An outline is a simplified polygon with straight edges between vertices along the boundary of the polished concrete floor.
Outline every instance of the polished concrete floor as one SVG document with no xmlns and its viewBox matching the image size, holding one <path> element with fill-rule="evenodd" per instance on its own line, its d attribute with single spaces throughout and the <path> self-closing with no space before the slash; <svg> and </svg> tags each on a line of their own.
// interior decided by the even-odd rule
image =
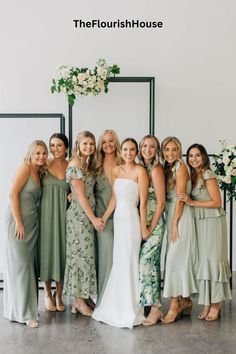
<svg viewBox="0 0 236 354">
<path fill-rule="evenodd" d="M 200 310 L 194 299 L 194 307 L 191 317 L 183 317 L 178 321 L 170 325 L 158 324 L 148 328 L 141 326 L 136 327 L 132 330 L 128 329 L 120 329 L 99 323 L 92 319 L 84 317 L 79 314 L 72 314 L 69 302 L 67 302 L 65 313 L 48 313 L 45 309 L 43 303 L 43 292 L 40 291 L 39 307 L 40 319 L 40 327 L 37 329 L 31 329 L 23 325 L 16 323 L 12 323 L 2 317 L 2 291 L 0 291 L 0 353 L 9 354 L 19 354 L 23 353 L 42 354 L 62 354 L 76 353 L 83 354 L 150 354 L 154 353 L 177 354 L 193 353 L 194 354 L 211 353 L 218 354 L 222 353 L 227 354 L 236 353 L 236 290 L 233 284 L 234 289 L 232 290 L 233 300 L 225 303 L 222 309 L 222 315 L 219 321 L 208 323 L 204 321 L 200 321 L 195 317 Z M 167 301 L 164 301 L 164 309 L 167 309 L 168 305 Z"/>
</svg>

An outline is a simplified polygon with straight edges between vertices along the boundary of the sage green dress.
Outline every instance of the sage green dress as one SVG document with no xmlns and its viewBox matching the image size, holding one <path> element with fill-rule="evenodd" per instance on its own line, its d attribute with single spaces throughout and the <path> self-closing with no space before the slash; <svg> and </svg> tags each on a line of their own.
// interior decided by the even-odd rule
<svg viewBox="0 0 236 354">
<path fill-rule="evenodd" d="M 95 210 L 95 202 L 94 193 L 95 177 L 91 175 L 84 175 L 81 169 L 74 166 L 72 166 L 67 168 L 66 179 L 70 186 L 72 193 L 72 200 L 66 214 L 66 261 L 64 283 L 64 293 L 74 299 L 80 297 L 87 299 L 90 296 L 97 296 L 97 282 L 95 260 L 95 238 L 93 225 L 85 213 L 78 200 L 72 185 L 72 181 L 78 179 L 83 179 L 85 186 L 85 194 L 92 209 Z"/>
<path fill-rule="evenodd" d="M 4 279 L 4 317 L 12 321 L 16 321 L 21 323 L 25 323 L 29 320 L 38 320 L 37 296 L 37 292 L 35 268 L 35 261 L 37 249 L 37 243 L 39 231 L 39 209 L 41 194 L 41 188 L 34 180 L 30 175 L 19 195 L 20 205 L 20 209 L 25 230 L 25 235 L 24 240 L 17 240 L 14 235 L 15 229 L 15 222 L 10 209 L 7 216 L 7 236 L 5 244 L 5 256 Z"/>
<path fill-rule="evenodd" d="M 231 299 L 231 294 L 229 280 L 231 274 L 227 254 L 227 236 L 226 213 L 222 208 L 210 208 L 194 207 L 194 216 L 196 224 L 197 236 L 199 251 L 199 265 L 197 275 L 197 279 L 199 283 L 199 304 L 205 305 L 209 305 L 212 303 L 217 303 L 223 300 Z M 206 201 L 211 199 L 205 184 L 205 181 L 215 178 L 214 173 L 208 169 L 203 174 L 192 191 L 191 195 L 193 200 Z"/>
<path fill-rule="evenodd" d="M 107 221 L 104 231 L 96 232 L 97 240 L 97 266 L 98 274 L 97 272 L 98 280 L 98 292 L 97 305 L 99 304 L 106 286 L 107 281 L 109 277 L 112 265 L 113 255 L 113 213 Z M 104 173 L 96 177 L 95 192 L 96 206 L 95 213 L 97 217 L 102 217 L 107 208 L 110 199 L 112 194 L 112 188 L 110 183 L 105 173 Z"/>
<path fill-rule="evenodd" d="M 146 306 L 157 305 L 161 305 L 161 272 L 160 265 L 161 249 L 165 228 L 165 224 L 164 217 L 162 216 L 156 226 L 148 240 L 142 243 L 139 260 L 140 282 L 140 298 L 139 302 L 142 307 Z M 150 178 L 149 189 L 147 207 L 147 222 L 149 226 L 151 222 L 157 207 L 157 202 L 153 185 Z M 145 167 L 149 176 L 151 172 L 153 165 L 149 165 Z"/>
<path fill-rule="evenodd" d="M 167 217 L 167 251 L 165 269 L 165 274 L 163 296 L 167 298 L 181 296 L 188 297 L 192 294 L 197 293 L 198 289 L 196 279 L 196 275 L 198 263 L 198 253 L 196 233 L 192 207 L 185 204 L 183 208 L 183 212 L 179 220 L 178 225 L 179 238 L 175 243 L 171 242 L 171 229 L 177 198 L 176 185 L 173 190 L 167 192 L 167 203 L 166 207 Z M 191 180 L 188 180 L 187 185 L 186 193 L 191 194 Z"/>
<path fill-rule="evenodd" d="M 63 282 L 64 276 L 66 253 L 66 219 L 67 199 L 67 195 L 69 191 L 69 185 L 66 181 L 66 179 L 58 179 L 49 172 L 42 180 L 43 193 L 41 203 L 40 234 L 40 280 L 43 281 L 54 280 L 58 282 Z"/>
</svg>

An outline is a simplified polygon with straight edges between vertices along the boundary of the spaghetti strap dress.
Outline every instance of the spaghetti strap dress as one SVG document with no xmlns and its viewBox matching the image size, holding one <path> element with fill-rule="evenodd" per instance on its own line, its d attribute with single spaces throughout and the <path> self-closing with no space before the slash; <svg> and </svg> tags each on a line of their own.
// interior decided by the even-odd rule
<svg viewBox="0 0 236 354">
<path fill-rule="evenodd" d="M 25 323 L 29 320 L 38 320 L 37 291 L 35 266 L 39 228 L 39 210 L 41 194 L 41 186 L 37 184 L 30 175 L 19 195 L 20 205 L 20 209 L 25 230 L 25 235 L 23 240 L 17 240 L 14 235 L 15 229 L 15 222 L 10 207 L 7 216 L 7 236 L 5 244 L 4 291 L 4 317 L 12 321 L 16 321 L 21 323 Z"/>
</svg>

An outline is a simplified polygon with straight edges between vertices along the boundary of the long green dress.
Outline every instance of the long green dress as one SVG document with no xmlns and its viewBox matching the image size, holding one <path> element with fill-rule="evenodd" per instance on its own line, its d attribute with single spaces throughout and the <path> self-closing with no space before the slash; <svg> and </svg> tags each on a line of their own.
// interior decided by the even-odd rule
<svg viewBox="0 0 236 354">
<path fill-rule="evenodd" d="M 162 241 L 164 236 L 165 226 L 164 217 L 162 216 L 157 224 L 150 237 L 147 241 L 143 242 L 141 247 L 139 261 L 140 267 L 140 305 L 142 306 L 161 305 L 161 278 L 160 261 Z M 155 192 L 150 177 L 148 198 L 147 207 L 147 222 L 149 226 L 154 215 L 155 211 L 157 207 L 157 201 L 155 196 Z M 153 165 L 145 166 L 149 176 L 151 172 Z"/>
<path fill-rule="evenodd" d="M 205 305 L 209 305 L 212 303 L 217 303 L 223 300 L 231 299 L 231 294 L 229 280 L 231 274 L 227 254 L 227 236 L 226 213 L 222 208 L 208 208 L 194 207 L 194 216 L 196 224 L 197 235 L 199 251 L 199 265 L 197 275 L 197 279 L 199 283 L 199 304 Z M 205 181 L 216 177 L 211 170 L 206 170 L 192 191 L 191 195 L 193 200 L 206 201 L 211 199 L 205 184 Z"/>
<path fill-rule="evenodd" d="M 180 296 L 187 297 L 198 292 L 198 289 L 196 280 L 196 276 L 198 261 L 198 252 L 196 234 L 192 206 L 184 205 L 182 214 L 178 222 L 179 239 L 175 243 L 171 242 L 171 229 L 177 198 L 176 185 L 173 190 L 167 192 L 167 203 L 166 207 L 167 215 L 167 252 L 165 266 L 165 274 L 163 296 L 167 298 Z M 191 190 L 191 180 L 189 179 L 187 183 L 186 193 L 190 194 Z M 176 168 L 180 168 L 178 164 Z"/>
<path fill-rule="evenodd" d="M 111 215 L 107 221 L 104 231 L 96 232 L 97 240 L 97 252 L 98 284 L 98 291 L 97 306 L 98 306 L 102 297 L 107 281 L 109 277 L 112 265 L 113 255 L 113 215 Z M 107 208 L 110 199 L 112 194 L 112 187 L 107 177 L 104 173 L 96 177 L 95 192 L 96 205 L 95 212 L 96 216 L 102 217 Z"/>
<path fill-rule="evenodd" d="M 95 238 L 93 225 L 80 205 L 72 185 L 72 180 L 81 179 L 85 182 L 85 194 L 88 199 L 90 205 L 93 210 L 95 209 L 94 187 L 95 183 L 95 177 L 90 175 L 84 176 L 80 168 L 73 166 L 67 168 L 66 179 L 70 185 L 72 193 L 72 201 L 66 213 L 66 261 L 64 283 L 64 293 L 73 298 L 81 297 L 86 299 L 90 296 L 96 296 L 97 292 L 97 282 L 95 260 Z"/>
<path fill-rule="evenodd" d="M 21 323 L 25 323 L 29 320 L 38 320 L 37 297 L 37 293 L 35 267 L 35 260 L 37 249 L 37 244 L 39 229 L 39 209 L 41 194 L 41 188 L 30 175 L 19 195 L 20 205 L 20 209 L 25 230 L 25 235 L 24 240 L 18 240 L 14 237 L 15 223 L 13 216 L 9 209 L 7 219 L 7 236 L 5 244 L 4 291 L 4 317 L 12 321 L 16 321 Z"/>
<path fill-rule="evenodd" d="M 58 179 L 49 172 L 42 180 L 43 192 L 41 203 L 40 240 L 40 280 L 43 281 L 54 280 L 58 282 L 63 282 L 64 276 L 66 253 L 66 219 L 67 197 L 69 190 L 69 186 L 65 179 Z"/>
</svg>

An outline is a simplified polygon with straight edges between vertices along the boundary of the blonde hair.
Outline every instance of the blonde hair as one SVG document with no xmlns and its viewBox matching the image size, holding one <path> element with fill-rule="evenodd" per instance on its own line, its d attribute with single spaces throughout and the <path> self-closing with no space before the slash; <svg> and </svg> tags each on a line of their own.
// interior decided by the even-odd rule
<svg viewBox="0 0 236 354">
<path fill-rule="evenodd" d="M 149 135 L 144 136 L 142 140 L 140 141 L 139 146 L 139 151 L 137 157 L 138 163 L 142 165 L 143 166 L 145 165 L 143 156 L 142 155 L 141 150 L 143 145 L 147 139 L 151 139 L 155 147 L 156 152 L 151 163 L 153 167 L 158 165 L 159 161 L 160 151 L 160 145 L 159 141 L 156 136 L 152 135 L 149 134 Z"/>
<path fill-rule="evenodd" d="M 173 190 L 174 187 L 176 182 L 176 170 L 181 162 L 182 163 L 183 163 L 182 158 L 182 146 L 180 141 L 177 137 L 171 136 L 165 138 L 162 142 L 161 147 L 161 156 L 163 163 L 164 170 L 166 179 L 166 190 L 168 191 Z M 173 165 L 170 165 L 164 158 L 164 152 L 166 145 L 171 142 L 174 142 L 176 145 L 178 149 L 179 155 L 178 159 L 175 161 Z"/>
<path fill-rule="evenodd" d="M 24 162 L 29 165 L 31 165 L 32 159 L 32 157 L 38 145 L 44 148 L 48 156 L 48 150 L 47 145 L 43 142 L 45 141 L 39 140 L 34 140 L 29 146 L 26 154 L 24 158 Z M 47 164 L 47 160 L 44 165 L 39 167 L 39 173 L 40 177 L 41 177 L 47 173 L 47 168 L 48 168 Z"/>
<path fill-rule="evenodd" d="M 116 144 L 116 149 L 115 154 L 116 160 L 118 165 L 122 163 L 122 160 L 120 150 L 120 144 L 119 139 L 115 131 L 110 129 L 106 129 L 108 130 L 104 130 L 98 139 L 97 150 L 97 154 L 98 166 L 97 164 L 98 170 L 98 174 L 101 174 L 103 170 L 103 166 L 105 155 L 103 149 L 103 140 L 104 136 L 108 133 L 112 134 Z"/>
<path fill-rule="evenodd" d="M 96 153 L 96 143 L 95 136 L 89 131 L 83 131 L 79 133 L 78 134 L 76 138 L 75 143 L 75 144 L 72 151 L 72 158 L 75 157 L 79 158 L 80 163 L 80 167 L 84 173 L 88 175 L 91 174 L 96 174 L 97 170 Z M 86 138 L 90 138 L 93 140 L 94 144 L 94 153 L 88 157 L 86 161 L 84 161 L 82 154 L 80 150 L 80 143 Z"/>
</svg>

